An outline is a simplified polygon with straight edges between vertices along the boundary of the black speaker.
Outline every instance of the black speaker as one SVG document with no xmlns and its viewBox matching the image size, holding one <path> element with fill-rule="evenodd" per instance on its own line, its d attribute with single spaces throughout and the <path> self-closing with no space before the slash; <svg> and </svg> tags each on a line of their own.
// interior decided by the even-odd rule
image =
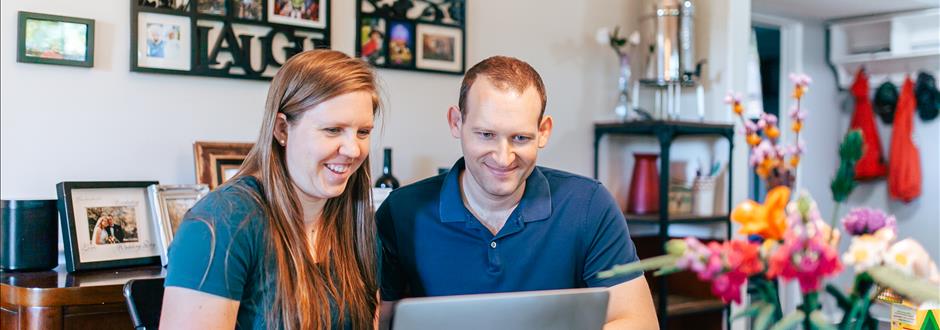
<svg viewBox="0 0 940 330">
<path fill-rule="evenodd" d="M 48 270 L 56 267 L 58 263 L 57 253 L 58 241 L 58 214 L 55 200 L 2 200 L 2 206 L 0 206 L 0 270 L 7 271 L 25 271 Z"/>
</svg>

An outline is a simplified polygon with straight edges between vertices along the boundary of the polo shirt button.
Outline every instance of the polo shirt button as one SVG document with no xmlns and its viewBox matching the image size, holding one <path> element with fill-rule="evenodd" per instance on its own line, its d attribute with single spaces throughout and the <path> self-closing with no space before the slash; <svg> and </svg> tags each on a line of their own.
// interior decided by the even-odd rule
<svg viewBox="0 0 940 330">
<path fill-rule="evenodd" d="M 492 241 L 490 245 L 490 247 L 495 249 L 497 247 L 497 243 L 494 241 Z"/>
</svg>

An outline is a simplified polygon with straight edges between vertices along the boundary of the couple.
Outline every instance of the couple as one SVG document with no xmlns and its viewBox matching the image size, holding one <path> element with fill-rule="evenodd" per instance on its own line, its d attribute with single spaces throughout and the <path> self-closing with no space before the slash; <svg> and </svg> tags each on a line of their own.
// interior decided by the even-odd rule
<svg viewBox="0 0 940 330">
<path fill-rule="evenodd" d="M 293 56 L 274 77 L 269 90 L 260 136 L 237 176 L 198 202 L 187 214 L 170 247 L 161 325 L 165 329 L 203 328 L 372 329 L 389 318 L 394 301 L 406 297 L 590 287 L 609 287 L 608 329 L 654 329 L 658 327 L 647 282 L 641 275 L 599 280 L 597 272 L 637 259 L 622 213 L 607 190 L 596 181 L 573 174 L 536 166 L 537 151 L 546 145 L 553 125 L 552 117 L 545 115 L 545 89 L 539 74 L 524 61 L 496 55 L 470 68 L 463 79 L 457 105 L 450 107 L 445 115 L 453 137 L 460 140 L 463 153 L 450 172 L 395 190 L 373 215 L 368 157 L 374 117 L 380 106 L 374 74 L 366 63 L 337 51 L 315 50 Z"/>
<path fill-rule="evenodd" d="M 97 220 L 93 234 L 92 240 L 95 245 L 114 244 L 123 242 L 124 240 L 125 233 L 122 227 L 114 221 L 113 216 L 109 214 L 104 214 Z"/>
</svg>

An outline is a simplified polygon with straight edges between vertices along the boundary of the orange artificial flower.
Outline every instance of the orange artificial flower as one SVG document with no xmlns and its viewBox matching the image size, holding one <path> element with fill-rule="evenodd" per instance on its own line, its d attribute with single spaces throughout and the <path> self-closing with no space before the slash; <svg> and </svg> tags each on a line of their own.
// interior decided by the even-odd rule
<svg viewBox="0 0 940 330">
<path fill-rule="evenodd" d="M 749 134 L 746 138 L 747 143 L 752 146 L 755 146 L 761 143 L 761 139 L 757 134 L 751 133 L 753 134 Z"/>
<path fill-rule="evenodd" d="M 746 235 L 758 235 L 762 237 L 766 240 L 782 240 L 786 227 L 786 220 L 785 207 L 789 201 L 790 193 L 790 189 L 785 186 L 779 186 L 769 191 L 763 204 L 748 200 L 738 205 L 731 213 L 731 219 L 741 224 L 742 226 L 739 232 Z"/>
<path fill-rule="evenodd" d="M 779 129 L 775 126 L 770 126 L 766 128 L 765 133 L 770 139 L 776 139 L 779 137 L 780 133 Z"/>
<path fill-rule="evenodd" d="M 792 126 L 792 130 L 795 132 L 800 132 L 802 127 L 802 122 L 800 121 L 795 121 Z"/>
</svg>

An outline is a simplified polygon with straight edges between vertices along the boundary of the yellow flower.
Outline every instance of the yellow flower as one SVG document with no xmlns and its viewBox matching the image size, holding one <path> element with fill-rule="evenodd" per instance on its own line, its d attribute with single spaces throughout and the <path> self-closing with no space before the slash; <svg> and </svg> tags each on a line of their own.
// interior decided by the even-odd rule
<svg viewBox="0 0 940 330">
<path fill-rule="evenodd" d="M 747 235 L 758 235 L 767 240 L 781 240 L 786 229 L 786 216 L 784 211 L 790 196 L 790 189 L 785 186 L 779 186 L 767 192 L 765 204 L 761 204 L 750 200 L 748 200 L 738 205 L 731 213 L 731 219 L 742 225 L 740 233 Z"/>
</svg>

